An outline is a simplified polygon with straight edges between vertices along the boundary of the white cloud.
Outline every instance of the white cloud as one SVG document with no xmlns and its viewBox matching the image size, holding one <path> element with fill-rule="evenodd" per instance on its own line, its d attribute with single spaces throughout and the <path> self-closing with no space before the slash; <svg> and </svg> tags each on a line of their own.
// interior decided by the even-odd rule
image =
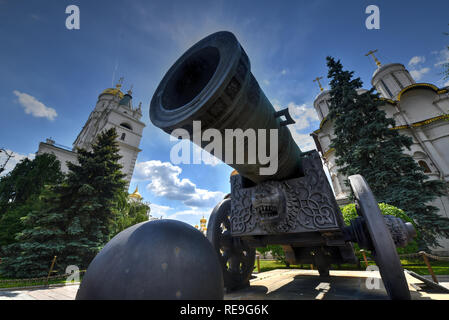
<svg viewBox="0 0 449 320">
<path fill-rule="evenodd" d="M 31 114 L 35 117 L 44 117 L 52 121 L 57 117 L 57 113 L 55 109 L 48 107 L 44 104 L 31 95 L 14 90 L 13 93 L 18 97 L 18 101 L 25 110 L 25 114 Z"/>
<path fill-rule="evenodd" d="M 424 56 L 416 56 L 412 57 L 408 64 L 410 66 L 414 66 L 421 63 L 424 63 L 426 59 L 425 58 Z"/>
<path fill-rule="evenodd" d="M 449 86 L 449 80 L 445 82 L 444 85 L 445 86 Z"/>
<path fill-rule="evenodd" d="M 297 144 L 298 146 L 303 152 L 308 151 L 315 149 L 316 149 L 316 146 L 313 139 L 310 135 L 311 134 L 306 134 L 300 133 L 297 131 L 292 130 L 291 132 L 294 140 Z"/>
<path fill-rule="evenodd" d="M 189 140 L 188 139 L 184 139 L 182 140 L 176 141 L 176 144 L 179 144 L 179 148 L 182 150 L 191 150 L 188 152 L 191 152 L 190 156 L 190 160 L 193 161 L 192 157 L 195 155 L 201 159 L 202 163 L 202 164 L 209 165 L 213 167 L 218 166 L 216 165 L 224 164 L 221 160 L 211 154 Z"/>
<path fill-rule="evenodd" d="M 445 48 L 446 49 L 440 50 L 442 51 L 432 52 L 437 55 L 437 63 L 433 66 L 438 67 L 446 63 L 449 63 L 449 49 Z"/>
<path fill-rule="evenodd" d="M 287 70 L 285 69 L 284 69 L 281 71 L 281 75 L 286 75 L 287 74 Z"/>
<path fill-rule="evenodd" d="M 306 104 L 298 105 L 291 101 L 288 105 L 289 112 L 292 117 L 296 123 L 292 126 L 297 130 L 307 129 L 310 125 L 310 121 L 319 121 L 319 119 L 316 110 L 312 107 L 308 107 Z"/>
<path fill-rule="evenodd" d="M 159 218 L 161 217 L 166 218 L 167 216 L 169 211 L 173 210 L 173 208 L 168 206 L 160 205 L 154 203 L 150 203 L 150 209 L 151 209 L 150 213 L 152 217 Z"/>
<path fill-rule="evenodd" d="M 183 210 L 175 212 L 166 216 L 167 219 L 179 219 L 179 217 L 184 217 L 181 219 L 185 219 L 187 215 L 188 216 L 198 217 L 202 217 L 204 216 L 208 221 L 213 208 L 213 207 L 205 209 L 204 208 L 200 209 L 196 207 L 192 207 L 189 209 Z"/>
<path fill-rule="evenodd" d="M 7 174 L 12 170 L 13 170 L 16 165 L 25 158 L 34 159 L 36 155 L 31 153 L 27 155 L 20 154 L 12 151 L 13 150 L 6 149 L 7 154 L 12 154 L 12 156 L 8 161 L 6 165 L 7 166 L 4 166 L 7 159 L 7 155 L 2 151 L 0 151 L 0 167 L 4 167 L 4 171 L 0 173 L 0 176 L 3 176 Z"/>
<path fill-rule="evenodd" d="M 307 128 L 311 125 L 310 121 L 319 121 L 319 119 L 315 109 L 313 107 L 309 107 L 305 104 L 300 105 L 293 103 L 295 102 L 290 102 L 287 106 L 290 114 L 295 121 L 295 125 L 290 125 L 289 128 L 297 130 L 302 130 Z M 274 108 L 278 111 L 286 107 L 280 105 L 278 101 L 274 100 L 273 103 Z"/>
<path fill-rule="evenodd" d="M 197 188 L 193 182 L 185 178 L 180 179 L 180 175 L 183 169 L 168 162 L 162 162 L 158 160 L 152 160 L 150 161 L 136 163 L 135 174 L 135 180 L 150 181 L 146 188 L 153 193 L 158 196 L 173 200 L 181 201 L 185 205 L 191 207 L 209 207 L 214 205 L 221 200 L 222 200 L 225 194 L 220 191 L 210 191 L 205 189 Z"/>
<path fill-rule="evenodd" d="M 416 70 L 411 70 L 410 73 L 412 77 L 416 80 L 420 80 L 423 76 L 423 75 L 427 74 L 430 70 L 430 68 L 429 68 L 425 67 L 427 68 L 423 68 Z"/>
<path fill-rule="evenodd" d="M 315 109 L 313 107 L 309 107 L 305 104 L 299 105 L 291 101 L 287 106 L 290 114 L 295 122 L 293 125 L 289 125 L 290 131 L 294 140 L 302 151 L 307 151 L 312 150 L 316 148 L 313 138 L 311 137 L 309 133 L 304 133 L 303 131 L 311 126 L 313 121 L 319 121 L 319 119 Z M 280 105 L 279 101 L 273 99 L 272 103 L 276 111 L 286 108 Z"/>
<path fill-rule="evenodd" d="M 189 207 L 186 209 L 178 210 L 172 207 L 153 203 L 150 203 L 151 212 L 150 213 L 152 217 L 157 218 L 178 220 L 183 221 L 192 225 L 193 227 L 195 224 L 199 225 L 199 221 L 202 216 L 208 220 L 212 211 L 214 207 L 203 208 L 193 207 Z"/>
</svg>

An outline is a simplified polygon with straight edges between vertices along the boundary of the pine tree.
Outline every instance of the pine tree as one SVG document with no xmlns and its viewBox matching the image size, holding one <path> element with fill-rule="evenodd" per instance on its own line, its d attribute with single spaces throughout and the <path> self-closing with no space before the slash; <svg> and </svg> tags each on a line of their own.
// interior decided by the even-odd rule
<svg viewBox="0 0 449 320">
<path fill-rule="evenodd" d="M 363 88 L 360 78 L 353 79 L 353 72 L 344 71 L 341 62 L 328 57 L 327 64 L 329 70 L 328 75 L 330 79 L 331 93 L 330 108 L 328 118 L 333 121 L 335 136 L 330 146 L 335 149 L 336 161 L 339 171 L 346 176 L 361 174 L 366 179 L 378 201 L 387 203 L 403 210 L 411 218 L 415 220 L 418 226 L 419 239 L 421 247 L 438 245 L 436 236 L 449 237 L 449 219 L 437 215 L 438 208 L 428 204 L 438 196 L 443 195 L 445 186 L 443 182 L 438 180 L 429 181 L 422 169 L 411 156 L 403 153 L 404 149 L 409 149 L 412 144 L 412 139 L 391 129 L 395 124 L 394 119 L 386 117 L 385 112 L 378 107 L 384 104 L 373 88 L 366 92 L 359 94 L 357 90 Z"/>
<path fill-rule="evenodd" d="M 2 263 L 0 265 L 0 274 L 5 277 L 16 278 L 42 277 L 47 275 L 54 256 L 60 256 L 65 246 L 65 226 L 68 222 L 66 217 L 58 211 L 59 197 L 55 186 L 47 186 L 43 191 L 33 208 L 22 220 L 24 230 L 16 235 L 17 242 L 3 247 Z"/>
<path fill-rule="evenodd" d="M 117 198 L 123 191 L 126 183 L 123 179 L 124 175 L 120 170 L 122 166 L 117 162 L 120 158 L 118 145 L 116 141 L 117 135 L 113 128 L 98 135 L 96 143 L 92 147 L 92 151 L 81 149 L 77 150 L 78 156 L 78 164 L 68 163 L 69 172 L 65 180 L 62 184 L 47 188 L 40 198 L 42 204 L 38 209 L 31 212 L 23 219 L 25 230 L 17 235 L 18 243 L 5 247 L 5 256 L 0 266 L 0 271 L 3 276 L 12 277 L 30 277 L 43 276 L 47 274 L 53 257 L 57 256 L 55 269 L 62 273 L 68 265 L 77 265 L 81 270 L 86 268 L 98 252 L 106 243 L 112 235 L 117 214 Z"/>
<path fill-rule="evenodd" d="M 61 192 L 61 200 L 65 209 L 63 213 L 69 217 L 70 222 L 67 226 L 67 241 L 64 251 L 64 260 L 67 265 L 76 265 L 80 268 L 86 268 L 90 262 L 111 237 L 117 215 L 117 203 L 119 195 L 123 193 L 126 183 L 123 179 L 125 176 L 121 171 L 122 166 L 118 162 L 121 157 L 118 153 L 119 149 L 117 139 L 116 129 L 112 128 L 99 135 L 96 142 L 92 147 L 92 151 L 78 149 L 78 164 L 69 164 L 69 170 L 66 185 Z"/>
</svg>

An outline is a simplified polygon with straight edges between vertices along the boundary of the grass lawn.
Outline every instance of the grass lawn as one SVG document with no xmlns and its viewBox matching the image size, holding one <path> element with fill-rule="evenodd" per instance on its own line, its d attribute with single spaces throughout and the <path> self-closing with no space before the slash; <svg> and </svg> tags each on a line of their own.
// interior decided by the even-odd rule
<svg viewBox="0 0 449 320">
<path fill-rule="evenodd" d="M 70 281 L 66 281 L 66 277 L 54 277 L 49 279 L 48 284 L 45 277 L 41 278 L 33 279 L 11 279 L 5 278 L 0 276 L 0 289 L 12 288 L 16 288 L 36 286 L 54 285 L 61 284 L 70 283 Z M 80 282 L 84 274 L 82 272 L 80 275 Z"/>
<path fill-rule="evenodd" d="M 9 281 L 15 279 L 4 279 L 0 278 L 0 289 L 9 288 L 21 287 L 42 286 L 46 285 L 47 283 L 45 280 L 23 280 L 19 279 L 15 281 Z M 66 279 L 61 279 L 57 280 L 49 280 L 48 283 L 49 285 L 59 284 L 63 284 L 66 283 Z M 3 280 L 9 280 L 7 281 L 1 281 Z"/>
<path fill-rule="evenodd" d="M 430 274 L 426 266 L 422 260 L 407 260 L 403 259 L 405 260 L 401 260 L 403 268 L 414 272 L 421 275 L 428 275 Z M 263 272 L 278 269 L 287 269 L 286 265 L 276 260 L 260 260 L 260 271 Z M 441 261 L 431 261 L 430 263 L 435 274 L 438 275 L 449 275 L 449 262 Z M 359 269 L 356 264 L 342 264 L 339 269 L 337 265 L 332 265 L 331 270 L 363 270 L 365 265 L 362 260 L 361 265 L 363 269 Z M 302 269 L 310 270 L 310 264 L 303 264 Z M 300 269 L 301 265 L 291 265 L 290 268 L 293 269 Z M 371 261 L 368 261 L 370 265 L 374 265 L 375 263 Z M 256 262 L 255 266 L 258 264 Z M 257 271 L 257 268 L 254 270 Z"/>
</svg>

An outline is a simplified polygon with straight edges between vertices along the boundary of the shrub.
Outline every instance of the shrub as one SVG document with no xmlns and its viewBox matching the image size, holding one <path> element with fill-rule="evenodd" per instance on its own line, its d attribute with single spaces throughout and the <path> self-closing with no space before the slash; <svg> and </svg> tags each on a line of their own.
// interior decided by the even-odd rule
<svg viewBox="0 0 449 320">
<path fill-rule="evenodd" d="M 272 256 L 278 261 L 284 264 L 285 264 L 286 267 L 290 267 L 290 263 L 286 260 L 284 251 L 281 245 L 269 245 L 263 248 L 257 248 L 257 251 L 261 253 L 265 257 L 266 253 L 271 252 Z"/>
</svg>

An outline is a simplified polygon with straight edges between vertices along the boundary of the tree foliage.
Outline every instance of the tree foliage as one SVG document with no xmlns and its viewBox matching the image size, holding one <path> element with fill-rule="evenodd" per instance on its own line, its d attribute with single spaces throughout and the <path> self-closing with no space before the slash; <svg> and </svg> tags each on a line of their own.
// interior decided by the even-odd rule
<svg viewBox="0 0 449 320">
<path fill-rule="evenodd" d="M 379 108 L 384 103 L 374 89 L 361 93 L 362 83 L 360 78 L 353 78 L 353 72 L 344 71 L 341 62 L 328 57 L 327 64 L 329 69 L 328 76 L 331 80 L 329 119 L 333 121 L 335 136 L 332 140 L 330 147 L 335 149 L 336 163 L 341 173 L 346 176 L 361 174 L 366 179 L 378 201 L 386 203 L 402 209 L 411 218 L 416 222 L 422 240 L 421 247 L 438 245 L 436 236 L 449 237 L 449 219 L 438 216 L 438 209 L 429 203 L 438 196 L 443 195 L 445 186 L 443 182 L 438 180 L 429 181 L 422 169 L 411 156 L 404 153 L 404 149 L 409 149 L 412 144 L 412 139 L 391 129 L 395 124 L 394 119 L 386 117 L 385 112 Z"/>
<path fill-rule="evenodd" d="M 130 201 L 127 193 L 123 192 L 118 198 L 117 214 L 114 222 L 113 231 L 110 237 L 113 237 L 122 231 L 138 223 L 148 221 L 150 212 L 150 206 L 143 202 L 134 201 Z"/>
<path fill-rule="evenodd" d="M 394 206 L 383 203 L 378 203 L 379 207 L 383 215 L 389 215 L 394 216 L 401 219 L 406 222 L 411 222 L 416 227 L 415 222 L 404 213 L 404 211 Z M 345 224 L 348 226 L 351 224 L 351 220 L 356 219 L 358 216 L 356 209 L 355 204 L 349 204 L 341 208 Z M 415 253 L 418 251 L 418 245 L 416 240 L 412 240 L 405 248 L 397 248 L 398 254 Z M 358 250 L 358 245 L 357 247 L 355 243 L 356 251 Z M 419 239 L 419 233 L 418 236 Z"/>
<path fill-rule="evenodd" d="M 59 183 L 63 180 L 63 175 L 60 170 L 60 163 L 54 155 L 50 154 L 37 155 L 33 161 L 27 158 L 18 163 L 12 171 L 0 179 L 0 246 L 2 247 L 16 242 L 15 235 L 23 230 L 22 218 L 34 210 L 37 210 L 40 206 L 40 196 L 46 186 Z"/>
<path fill-rule="evenodd" d="M 258 248 L 257 247 L 257 251 L 261 253 L 264 257 L 267 253 L 271 252 L 272 256 L 277 260 L 286 265 L 286 267 L 290 267 L 290 263 L 286 260 L 285 253 L 281 245 L 267 245 L 269 246 Z"/>
<path fill-rule="evenodd" d="M 116 141 L 117 135 L 114 128 L 100 134 L 90 150 L 77 149 L 78 164 L 68 163 L 69 172 L 63 183 L 46 188 L 40 197 L 41 207 L 27 214 L 22 220 L 25 227 L 23 231 L 16 236 L 19 242 L 4 248 L 5 255 L 0 268 L 2 275 L 13 277 L 32 277 L 46 275 L 53 257 L 57 256 L 56 268 L 62 273 L 68 265 L 75 265 L 84 270 L 93 258 L 109 239 L 114 230 L 115 222 L 117 218 L 117 206 L 118 198 L 125 186 L 124 175 L 120 170 L 122 166 L 117 162 L 120 158 L 118 145 Z"/>
</svg>

